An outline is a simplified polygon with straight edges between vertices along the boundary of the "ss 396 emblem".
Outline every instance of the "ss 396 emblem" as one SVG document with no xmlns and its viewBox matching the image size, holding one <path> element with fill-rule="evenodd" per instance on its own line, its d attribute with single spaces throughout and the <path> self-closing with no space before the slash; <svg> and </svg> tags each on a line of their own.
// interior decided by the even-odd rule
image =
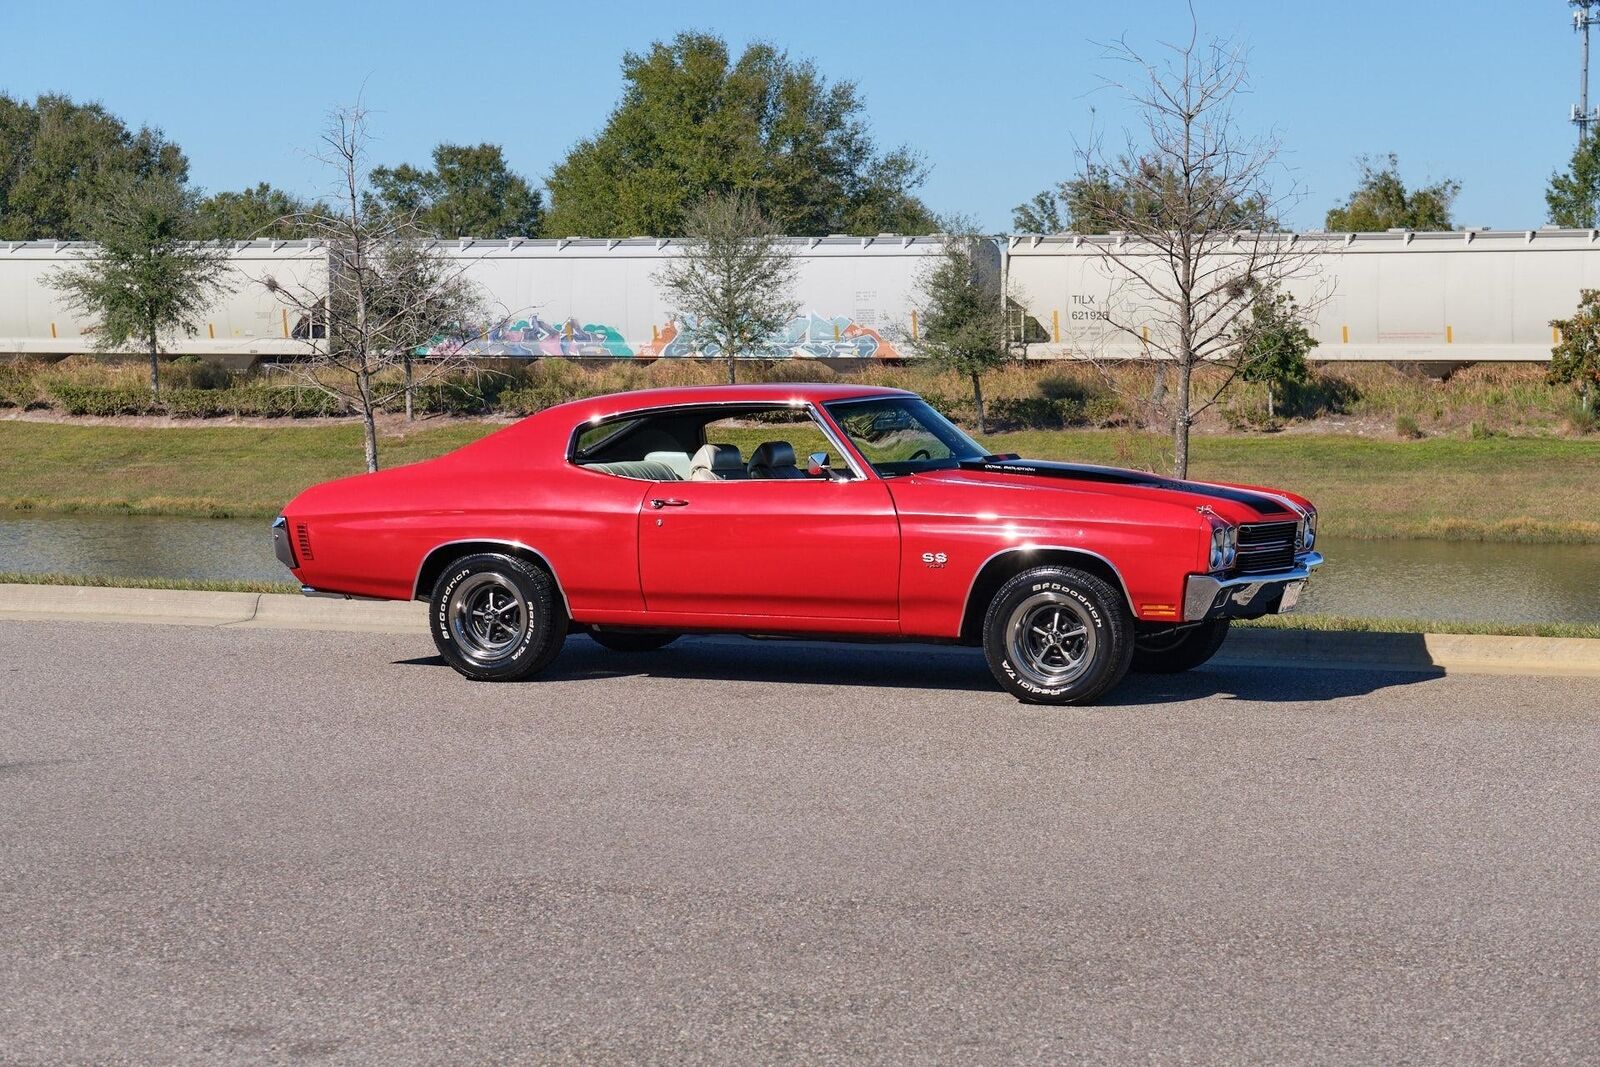
<svg viewBox="0 0 1600 1067">
<path fill-rule="evenodd" d="M 922 562 L 929 568 L 942 568 L 946 565 L 948 558 L 946 554 L 942 552 L 926 552 L 921 555 Z"/>
</svg>

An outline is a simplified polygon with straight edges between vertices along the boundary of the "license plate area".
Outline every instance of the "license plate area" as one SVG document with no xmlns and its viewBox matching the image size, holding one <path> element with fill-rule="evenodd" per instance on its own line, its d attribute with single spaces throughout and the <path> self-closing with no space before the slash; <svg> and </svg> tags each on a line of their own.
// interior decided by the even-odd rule
<svg viewBox="0 0 1600 1067">
<path fill-rule="evenodd" d="M 1305 584 L 1304 580 L 1288 582 L 1283 588 L 1279 609 L 1280 613 L 1292 610 L 1297 604 Z"/>
</svg>

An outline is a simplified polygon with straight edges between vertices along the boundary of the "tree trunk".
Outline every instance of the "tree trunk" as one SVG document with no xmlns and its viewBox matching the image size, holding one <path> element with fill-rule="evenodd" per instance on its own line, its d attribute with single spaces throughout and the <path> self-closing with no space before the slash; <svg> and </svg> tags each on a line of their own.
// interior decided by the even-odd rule
<svg viewBox="0 0 1600 1067">
<path fill-rule="evenodd" d="M 148 338 L 150 366 L 150 383 L 153 396 L 159 399 L 159 350 L 155 327 L 153 323 L 150 328 L 150 333 Z"/>
<path fill-rule="evenodd" d="M 732 385 L 736 384 L 736 352 L 730 345 L 727 350 L 727 366 L 728 384 Z"/>
<path fill-rule="evenodd" d="M 971 376 L 977 419 L 978 431 L 981 435 L 987 433 L 983 394 L 981 384 L 981 376 L 974 371 Z"/>
<path fill-rule="evenodd" d="M 1268 412 L 1269 418 L 1275 418 L 1275 405 L 1274 390 L 1270 383 L 1267 388 Z"/>
<path fill-rule="evenodd" d="M 414 420 L 413 399 L 413 371 L 411 355 L 407 354 L 403 359 L 404 387 L 405 417 L 408 422 Z"/>
<path fill-rule="evenodd" d="M 369 473 L 378 471 L 378 454 L 375 415 L 369 371 L 364 364 L 357 372 L 364 427 L 364 445 L 366 468 Z"/>
<path fill-rule="evenodd" d="M 1173 420 L 1174 462 L 1174 473 L 1177 478 L 1187 478 L 1189 459 L 1191 374 L 1192 368 L 1186 352 L 1177 367 L 1176 399 Z"/>
</svg>

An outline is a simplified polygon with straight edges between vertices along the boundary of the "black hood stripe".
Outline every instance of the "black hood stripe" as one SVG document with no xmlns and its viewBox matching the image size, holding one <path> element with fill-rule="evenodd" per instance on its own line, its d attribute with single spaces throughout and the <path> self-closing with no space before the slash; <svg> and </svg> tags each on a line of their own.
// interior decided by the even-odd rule
<svg viewBox="0 0 1600 1067">
<path fill-rule="evenodd" d="M 997 473 L 1006 473 L 1080 481 L 1147 487 L 1191 494 L 1234 502 L 1251 508 L 1261 515 L 1270 515 L 1293 511 L 1287 504 L 1275 498 L 1252 491 L 1185 481 L 1144 472 L 1092 465 L 1018 459 L 987 458 L 961 462 L 961 469 Z"/>
</svg>

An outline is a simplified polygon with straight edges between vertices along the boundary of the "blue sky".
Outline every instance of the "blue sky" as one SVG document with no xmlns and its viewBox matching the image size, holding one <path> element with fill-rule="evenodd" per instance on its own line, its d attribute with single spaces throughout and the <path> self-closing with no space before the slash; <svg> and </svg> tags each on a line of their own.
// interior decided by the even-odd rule
<svg viewBox="0 0 1600 1067">
<path fill-rule="evenodd" d="M 1187 32 L 1187 5 L 1171 0 L 1136 0 L 1119 4 L 1006 0 L 776 4 L 696 0 L 578 3 L 388 0 L 384 2 L 99 2 L 0 0 L 0 91 L 27 97 L 50 89 L 101 102 L 130 122 L 160 126 L 187 151 L 194 181 L 210 190 L 239 188 L 263 178 L 302 194 L 322 192 L 325 174 L 307 156 L 328 111 L 363 92 L 374 113 L 374 163 L 423 162 L 437 141 L 502 142 L 514 167 L 540 181 L 574 141 L 600 128 L 620 89 L 620 56 L 687 27 L 722 33 L 735 47 L 762 38 L 815 61 L 828 76 L 858 81 L 880 142 L 911 144 L 933 168 L 922 195 L 937 212 L 964 211 L 996 231 L 1008 226 L 1012 206 L 1074 170 L 1074 148 L 1092 123 L 1116 132 L 1126 118 L 1115 97 L 1095 88 L 1111 70 L 1102 45 L 1125 34 L 1137 45 L 1152 45 Z M 1307 195 L 1288 220 L 1298 227 L 1319 226 L 1325 209 L 1353 187 L 1357 155 L 1397 151 L 1408 182 L 1450 176 L 1462 181 L 1457 224 L 1528 228 L 1544 221 L 1543 190 L 1550 171 L 1566 161 L 1575 139 L 1566 112 L 1577 96 L 1578 44 L 1563 0 L 1300 3 L 1198 0 L 1203 31 L 1240 38 L 1249 46 L 1253 91 L 1240 110 L 1247 126 L 1282 136 L 1285 162 Z"/>
</svg>

